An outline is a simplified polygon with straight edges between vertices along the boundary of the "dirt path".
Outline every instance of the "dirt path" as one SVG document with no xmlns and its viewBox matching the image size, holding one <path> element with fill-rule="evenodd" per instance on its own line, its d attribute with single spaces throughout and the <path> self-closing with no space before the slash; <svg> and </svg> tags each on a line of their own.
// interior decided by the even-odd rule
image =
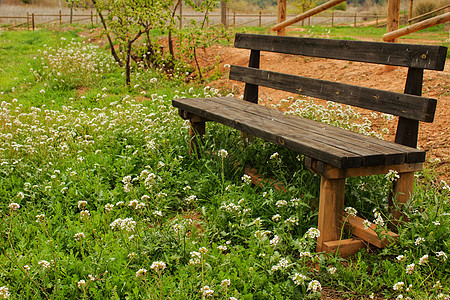
<svg viewBox="0 0 450 300">
<path fill-rule="evenodd" d="M 368 87 L 379 88 L 397 92 L 403 92 L 408 68 L 396 68 L 390 71 L 386 71 L 384 66 L 363 63 L 322 59 L 318 58 L 309 58 L 283 54 L 261 53 L 261 68 L 269 70 L 317 78 Z M 428 165 L 437 171 L 439 178 L 448 181 L 450 177 L 450 89 L 450 60 L 448 60 L 444 70 L 441 72 L 425 70 L 424 74 L 423 96 L 439 99 L 434 123 L 421 123 L 418 146 L 427 151 Z M 220 60 L 219 68 L 223 75 L 221 79 L 211 82 L 210 86 L 225 88 L 237 95 L 242 95 L 244 84 L 228 80 L 228 65 L 248 65 L 249 50 L 237 49 L 229 47 L 215 46 L 201 51 L 200 64 L 205 67 L 215 65 L 218 56 Z M 276 104 L 282 99 L 297 95 L 261 87 L 260 94 L 264 105 Z M 391 133 L 384 138 L 393 141 L 397 118 L 386 124 Z M 368 111 L 360 110 L 363 114 L 368 115 Z"/>
</svg>

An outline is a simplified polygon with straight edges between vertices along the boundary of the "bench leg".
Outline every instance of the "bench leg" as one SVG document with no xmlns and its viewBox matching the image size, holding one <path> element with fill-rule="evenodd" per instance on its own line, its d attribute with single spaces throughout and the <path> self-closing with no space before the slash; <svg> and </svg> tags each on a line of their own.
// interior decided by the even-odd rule
<svg viewBox="0 0 450 300">
<path fill-rule="evenodd" d="M 203 135 L 205 134 L 205 122 L 203 121 L 198 122 L 191 120 L 190 121 L 190 126 L 189 130 L 190 142 L 189 155 L 191 156 L 192 152 L 198 156 L 196 157 L 200 157 L 199 152 L 199 140 L 201 140 Z"/>
<path fill-rule="evenodd" d="M 317 240 L 317 252 L 325 251 L 323 242 L 334 241 L 339 241 L 342 227 L 342 218 L 344 211 L 345 178 L 335 179 L 326 179 L 323 175 L 321 179 L 318 227 L 320 234 Z"/>
<path fill-rule="evenodd" d="M 407 221 L 406 217 L 399 210 L 400 206 L 406 204 L 412 195 L 413 191 L 414 183 L 414 172 L 408 172 L 404 173 L 399 173 L 399 178 L 394 182 L 393 189 L 393 194 L 390 198 L 389 206 L 392 213 L 394 217 L 397 221 Z"/>
</svg>

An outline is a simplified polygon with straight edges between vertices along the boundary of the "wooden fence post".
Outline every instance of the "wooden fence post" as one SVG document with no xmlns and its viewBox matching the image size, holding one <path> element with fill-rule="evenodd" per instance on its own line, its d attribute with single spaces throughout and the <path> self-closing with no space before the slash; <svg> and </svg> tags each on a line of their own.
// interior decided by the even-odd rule
<svg viewBox="0 0 450 300">
<path fill-rule="evenodd" d="M 71 5 L 70 10 L 70 24 L 72 24 L 73 20 L 73 5 Z"/>
<path fill-rule="evenodd" d="M 357 14 L 355 11 L 354 16 L 354 28 L 356 28 L 356 24 Z"/>
<path fill-rule="evenodd" d="M 27 30 L 30 30 L 30 19 L 28 11 L 27 14 Z"/>
<path fill-rule="evenodd" d="M 334 10 L 331 15 L 331 27 L 334 27 Z"/>
<path fill-rule="evenodd" d="M 233 28 L 235 28 L 236 24 L 236 13 L 234 10 L 233 15 Z"/>
<path fill-rule="evenodd" d="M 94 24 L 93 17 L 93 12 L 91 9 L 91 26 L 95 25 Z"/>
<path fill-rule="evenodd" d="M 62 12 L 63 11 L 59 10 L 59 17 L 60 25 L 62 25 Z"/>
<path fill-rule="evenodd" d="M 259 11 L 259 27 L 262 27 L 262 13 L 263 12 Z"/>
<path fill-rule="evenodd" d="M 374 27 L 378 28 L 378 24 L 379 20 L 378 14 L 376 14 L 376 26 Z"/>
<path fill-rule="evenodd" d="M 410 0 L 409 13 L 408 24 L 411 25 L 411 21 L 410 21 L 412 18 L 413 0 Z"/>
<path fill-rule="evenodd" d="M 308 27 L 310 27 L 311 21 L 311 17 L 308 17 Z"/>
<path fill-rule="evenodd" d="M 278 0 L 278 7 L 277 22 L 280 23 L 285 21 L 286 19 L 287 0 Z M 277 31 L 277 35 L 280 36 L 286 36 L 286 31 L 285 27 L 278 29 Z"/>
<path fill-rule="evenodd" d="M 35 31 L 35 16 L 33 12 L 32 15 L 32 30 Z"/>
</svg>

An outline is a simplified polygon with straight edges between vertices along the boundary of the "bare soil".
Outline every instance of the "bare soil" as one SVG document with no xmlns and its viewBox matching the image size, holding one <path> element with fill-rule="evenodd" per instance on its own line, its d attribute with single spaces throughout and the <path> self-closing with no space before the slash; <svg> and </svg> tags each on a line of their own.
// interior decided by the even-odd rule
<svg viewBox="0 0 450 300">
<path fill-rule="evenodd" d="M 314 58 L 263 52 L 261 56 L 261 68 L 269 70 L 362 86 L 366 87 L 377 88 L 398 92 L 403 92 L 407 75 L 407 68 L 400 67 L 387 69 L 385 66 L 363 63 Z M 450 129 L 450 63 L 448 59 L 444 71 L 436 71 L 424 70 L 423 96 L 436 98 L 438 102 L 434 123 L 421 122 L 419 134 L 418 147 L 427 151 L 427 165 L 435 170 L 439 179 L 448 180 L 450 175 Z M 249 50 L 220 46 L 214 46 L 209 48 L 198 51 L 200 64 L 203 68 L 210 69 L 209 74 L 217 73 L 217 67 L 223 75 L 220 79 L 210 82 L 211 87 L 224 88 L 232 92 L 236 95 L 243 95 L 244 83 L 228 80 L 229 65 L 248 65 Z M 294 94 L 262 87 L 259 94 L 263 105 L 277 104 L 281 99 L 286 99 L 290 96 L 299 96 Z M 384 136 L 386 140 L 394 141 L 397 122 L 397 118 L 386 124 L 391 134 Z M 356 109 L 364 115 L 369 115 L 370 112 L 363 109 Z M 377 124 L 377 120 L 371 120 L 375 128 L 382 125 Z M 408 39 L 408 43 L 415 42 Z M 420 40 L 418 43 L 427 43 Z M 214 66 L 219 61 L 219 65 Z"/>
</svg>

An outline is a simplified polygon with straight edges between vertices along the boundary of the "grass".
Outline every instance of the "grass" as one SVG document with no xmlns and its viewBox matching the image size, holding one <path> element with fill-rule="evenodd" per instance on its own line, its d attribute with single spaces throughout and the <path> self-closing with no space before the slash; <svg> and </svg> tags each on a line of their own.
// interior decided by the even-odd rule
<svg viewBox="0 0 450 300">
<path fill-rule="evenodd" d="M 122 72 L 102 50 L 83 43 L 74 32 L 53 32 L 42 30 L 35 32 L 1 32 L 2 56 L 13 58 L 2 62 L 3 75 L 0 86 L 0 212 L 1 216 L 0 297 L 21 298 L 104 298 L 199 299 L 318 299 L 321 295 L 320 286 L 348 299 L 375 298 L 448 299 L 450 267 L 448 257 L 450 244 L 449 189 L 447 183 L 436 181 L 430 169 L 418 174 L 414 197 L 404 211 L 411 221 L 396 228 L 400 235 L 399 243 L 381 250 L 364 250 L 347 260 L 315 252 L 319 178 L 303 168 L 303 156 L 257 139 L 245 148 L 238 132 L 217 124 L 208 124 L 205 140 L 200 149 L 201 159 L 188 157 L 188 125 L 177 114 L 169 101 L 175 97 L 217 96 L 222 92 L 205 86 L 186 85 L 182 78 L 170 78 L 154 70 L 134 69 L 131 88 L 124 87 Z M 357 209 L 359 216 L 392 226 L 386 200 L 392 184 L 387 176 L 348 179 L 346 204 Z M 240 166 L 249 164 L 284 184 L 287 191 L 277 191 L 271 184 L 256 188 L 249 185 Z M 295 114 L 300 105 L 310 118 L 334 120 L 340 126 L 351 126 L 339 122 L 342 112 L 338 107 L 318 107 L 300 100 L 292 109 Z"/>
</svg>

